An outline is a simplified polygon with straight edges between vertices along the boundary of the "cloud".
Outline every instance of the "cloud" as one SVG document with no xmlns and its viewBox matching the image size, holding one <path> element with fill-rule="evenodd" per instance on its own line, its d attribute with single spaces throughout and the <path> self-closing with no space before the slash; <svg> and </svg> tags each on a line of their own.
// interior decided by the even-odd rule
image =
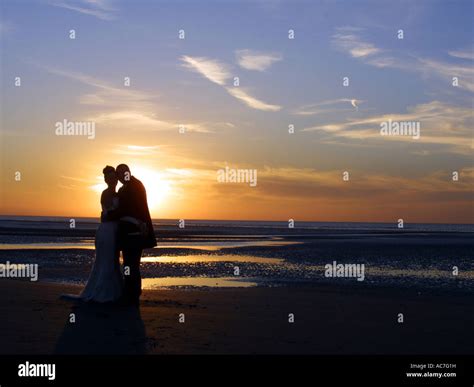
<svg viewBox="0 0 474 387">
<path fill-rule="evenodd" d="M 153 146 L 130 145 L 120 145 L 111 151 L 114 153 L 125 156 L 145 156 L 149 157 L 157 154 L 161 147 L 157 145 Z"/>
<path fill-rule="evenodd" d="M 51 73 L 68 78 L 96 89 L 93 93 L 82 94 L 79 98 L 79 103 L 104 108 L 99 112 L 93 114 L 86 118 L 87 120 L 102 124 L 102 127 L 108 127 L 116 129 L 133 130 L 166 131 L 178 131 L 182 124 L 187 132 L 206 133 L 210 133 L 220 129 L 230 127 L 229 123 L 215 122 L 179 122 L 175 120 L 165 120 L 157 118 L 154 112 L 155 106 L 153 99 L 157 96 L 145 92 L 128 87 L 117 87 L 97 78 L 82 73 L 67 71 L 56 68 L 45 66 L 38 66 Z"/>
<path fill-rule="evenodd" d="M 352 169 L 351 176 L 358 176 L 349 182 L 342 180 L 342 170 L 319 170 L 311 168 L 275 167 L 264 166 L 258 169 L 258 187 L 254 190 L 241 190 L 231 186 L 216 184 L 212 188 L 221 194 L 225 192 L 226 196 L 252 195 L 263 201 L 275 199 L 288 201 L 315 200 L 322 206 L 339 203 L 346 209 L 352 207 L 354 203 L 366 203 L 375 206 L 387 207 L 387 203 L 411 202 L 409 203 L 443 202 L 445 205 L 447 201 L 464 203 L 464 207 L 470 207 L 474 196 L 472 185 L 474 181 L 474 168 L 464 168 L 459 170 L 460 179 L 455 184 L 451 179 L 452 171 L 439 170 L 423 176 L 409 177 L 373 173 L 369 174 Z M 199 174 L 212 180 L 212 171 L 208 173 Z M 234 166 L 236 169 L 249 166 Z"/>
<path fill-rule="evenodd" d="M 451 84 L 453 76 L 459 77 L 459 87 L 474 93 L 474 66 L 470 63 L 449 63 L 437 60 L 422 57 L 418 55 L 402 52 L 396 53 L 389 50 L 378 48 L 373 44 L 362 39 L 361 34 L 362 29 L 345 27 L 337 29 L 337 33 L 333 35 L 332 41 L 336 48 L 343 51 L 367 64 L 380 68 L 394 68 L 409 72 L 416 72 L 425 77 L 435 77 L 440 78 Z M 472 59 L 473 55 L 473 50 L 465 50 L 449 51 L 450 56 L 458 59 Z"/>
<path fill-rule="evenodd" d="M 95 17 L 99 19 L 109 21 L 115 19 L 115 13 L 116 9 L 111 6 L 107 0 L 79 0 L 74 3 L 67 1 L 54 1 L 50 2 L 50 5 L 70 10 L 76 12 Z"/>
<path fill-rule="evenodd" d="M 243 102 L 248 106 L 254 109 L 266 111 L 277 111 L 281 109 L 281 106 L 269 104 L 258 99 L 252 96 L 246 91 L 238 87 L 226 87 L 226 82 L 231 76 L 227 65 L 217 60 L 201 57 L 194 57 L 184 56 L 180 58 L 184 63 L 184 67 L 200 74 L 212 82 L 224 87 L 227 92 L 232 96 Z"/>
<path fill-rule="evenodd" d="M 379 53 L 383 51 L 379 48 L 377 48 L 374 44 L 365 41 L 356 33 L 361 30 L 348 27 L 337 28 L 337 33 L 332 36 L 332 42 L 336 48 L 345 52 L 349 52 L 352 57 L 357 58 L 367 57 Z"/>
<path fill-rule="evenodd" d="M 239 66 L 247 70 L 264 71 L 270 67 L 274 63 L 282 60 L 282 55 L 275 53 L 266 53 L 246 49 L 242 50 L 236 50 L 236 56 Z"/>
<path fill-rule="evenodd" d="M 459 87 L 466 89 L 471 92 L 474 92 L 474 68 L 472 64 L 466 65 L 454 64 L 437 61 L 435 60 L 419 58 L 418 61 L 419 65 L 418 70 L 428 75 L 432 74 L 445 79 L 451 83 L 454 76 L 459 77 Z"/>
<path fill-rule="evenodd" d="M 223 86 L 226 82 L 231 76 L 227 65 L 224 64 L 217 60 L 207 58 L 203 57 L 198 57 L 182 56 L 181 58 L 184 67 L 200 74 L 211 81 L 219 85 Z"/>
<path fill-rule="evenodd" d="M 87 105 L 94 105 L 103 107 L 124 108 L 136 110 L 141 109 L 152 109 L 153 105 L 151 100 L 157 96 L 128 87 L 117 87 L 107 82 L 91 76 L 82 73 L 63 70 L 58 68 L 46 66 L 38 66 L 55 75 L 62 76 L 92 87 L 96 89 L 95 92 L 84 94 L 79 97 L 79 103 Z"/>
<path fill-rule="evenodd" d="M 254 109 L 266 111 L 271 111 L 273 112 L 281 110 L 282 107 L 278 105 L 274 105 L 266 103 L 252 96 L 242 89 L 237 87 L 231 88 L 226 88 L 229 94 L 245 103 L 248 106 Z"/>
<path fill-rule="evenodd" d="M 415 143 L 444 145 L 453 153 L 472 154 L 471 128 L 473 124 L 472 112 L 470 108 L 451 105 L 437 101 L 433 101 L 407 109 L 409 113 L 386 114 L 367 117 L 362 119 L 309 127 L 301 130 L 305 132 L 320 131 L 335 137 L 357 140 L 387 141 L 386 140 L 396 141 L 413 142 L 412 136 L 380 136 L 380 124 L 389 120 L 396 121 L 420 122 L 421 130 L 420 139 Z"/>
<path fill-rule="evenodd" d="M 317 115 L 335 112 L 348 111 L 358 111 L 358 105 L 365 101 L 357 99 L 342 98 L 338 99 L 324 101 L 313 104 L 301 106 L 292 112 L 296 115 L 306 116 Z M 349 104 L 356 109 L 347 109 L 343 107 Z"/>
<path fill-rule="evenodd" d="M 58 176 L 62 179 L 64 179 L 77 182 L 86 183 L 88 183 L 92 180 L 88 179 L 87 179 L 75 177 L 63 175 Z"/>
<path fill-rule="evenodd" d="M 156 130 L 169 130 L 173 128 L 173 124 L 157 119 L 152 115 L 134 111 L 127 111 L 118 111 L 103 113 L 89 117 L 89 120 L 99 123 L 120 123 L 121 126 L 127 126 L 131 130 L 141 129 Z"/>
<path fill-rule="evenodd" d="M 451 51 L 448 52 L 450 56 L 458 58 L 470 60 L 474 60 L 474 48 L 470 48 L 470 49 L 459 50 L 455 50 Z"/>
<path fill-rule="evenodd" d="M 129 130 L 167 131 L 178 131 L 181 125 L 184 127 L 186 132 L 190 132 L 209 133 L 214 131 L 210 128 L 216 124 L 212 123 L 192 123 L 163 120 L 158 119 L 154 114 L 146 112 L 122 110 L 121 111 L 107 112 L 88 117 L 88 120 L 104 125 L 106 127 L 117 129 L 121 128 Z"/>
<path fill-rule="evenodd" d="M 90 186 L 90 185 L 95 183 L 94 179 L 87 178 L 83 178 L 72 176 L 60 175 L 59 177 L 60 181 L 58 182 L 57 186 L 62 189 L 73 190 L 81 190 L 86 185 Z"/>
</svg>

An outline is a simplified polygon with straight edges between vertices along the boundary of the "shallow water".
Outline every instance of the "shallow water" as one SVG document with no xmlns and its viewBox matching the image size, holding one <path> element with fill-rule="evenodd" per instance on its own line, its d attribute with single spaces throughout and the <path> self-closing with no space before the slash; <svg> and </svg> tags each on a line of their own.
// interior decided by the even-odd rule
<svg viewBox="0 0 474 387">
<path fill-rule="evenodd" d="M 227 241 L 219 241 L 187 242 L 162 242 L 154 249 L 171 249 L 182 249 L 182 248 L 213 251 L 217 251 L 223 248 L 254 247 L 254 246 L 269 247 L 285 246 L 290 245 L 301 244 L 301 242 L 274 240 L 261 240 L 239 241 L 225 240 Z M 72 243 L 26 243 L 12 244 L 10 243 L 0 244 L 0 250 L 21 250 L 44 249 L 50 250 L 67 249 L 95 249 L 94 242 L 74 242 Z"/>
<path fill-rule="evenodd" d="M 291 286 L 297 284 L 334 284 L 338 285 L 411 287 L 437 289 L 453 289 L 465 291 L 474 291 L 474 267 L 472 255 L 474 245 L 472 235 L 465 233 L 433 233 L 401 234 L 380 232 L 376 234 L 355 232 L 338 236 L 333 231 L 310 236 L 299 236 L 298 232 L 287 237 L 268 235 L 248 235 L 244 233 L 238 236 L 222 235 L 187 235 L 168 237 L 160 239 L 158 248 L 145 251 L 141 267 L 145 288 L 174 287 L 208 287 Z M 94 258 L 94 242 L 92 237 L 24 235 L 19 233 L 14 235 L 1 235 L 0 244 L 0 263 L 37 263 L 39 267 L 39 280 L 82 284 L 86 283 Z M 329 278 L 325 276 L 325 265 L 333 262 L 365 265 L 364 280 L 359 282 L 356 278 Z M 454 276 L 452 270 L 454 265 L 459 267 L 459 275 Z M 237 267 L 239 276 L 234 275 Z"/>
<path fill-rule="evenodd" d="M 208 277 L 164 277 L 160 278 L 146 278 L 142 280 L 142 285 L 143 289 L 153 289 L 178 287 L 182 288 L 203 287 L 221 288 L 226 287 L 233 287 L 231 288 L 240 287 L 245 288 L 257 286 L 259 281 L 257 280 L 253 282 L 251 278 L 247 278 L 217 277 L 212 278 Z"/>
<path fill-rule="evenodd" d="M 280 264 L 284 263 L 284 259 L 259 257 L 247 255 L 235 255 L 228 254 L 224 255 L 195 255 L 173 256 L 168 255 L 166 256 L 148 256 L 141 259 L 141 263 L 180 263 L 185 264 L 203 262 L 237 262 L 259 263 L 268 264 Z"/>
<path fill-rule="evenodd" d="M 184 288 L 206 287 L 213 288 L 267 286 L 290 286 L 300 284 L 330 284 L 363 286 L 367 285 L 423 288 L 430 289 L 474 290 L 474 270 L 470 269 L 460 270 L 458 275 L 454 276 L 449 265 L 445 268 L 409 266 L 403 269 L 397 266 L 396 262 L 392 265 L 382 262 L 366 263 L 364 267 L 364 279 L 359 282 L 357 277 L 326 277 L 326 264 L 332 262 L 316 263 L 250 255 L 224 254 L 191 254 L 178 256 L 168 255 L 143 257 L 141 267 L 144 289 L 151 289 L 175 287 Z M 54 254 L 47 259 L 41 258 L 40 269 L 40 281 L 50 281 L 66 283 L 85 284 L 93 257 L 81 255 L 70 256 L 67 250 L 63 250 L 64 257 L 60 258 Z M 35 262 L 31 258 L 34 251 L 23 250 L 25 259 L 15 259 L 16 262 Z M 234 274 L 237 267 L 238 275 Z"/>
</svg>

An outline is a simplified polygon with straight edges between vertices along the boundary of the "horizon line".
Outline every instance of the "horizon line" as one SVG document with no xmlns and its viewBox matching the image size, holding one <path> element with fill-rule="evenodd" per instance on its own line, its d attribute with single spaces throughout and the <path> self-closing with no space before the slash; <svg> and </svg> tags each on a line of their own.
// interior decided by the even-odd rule
<svg viewBox="0 0 474 387">
<path fill-rule="evenodd" d="M 152 218 L 152 221 L 178 221 L 182 219 L 186 221 L 199 221 L 244 222 L 261 222 L 284 223 L 288 223 L 289 219 L 282 220 L 248 219 L 219 219 L 201 218 Z M 0 218 L 5 217 L 14 217 L 21 218 L 19 217 L 32 218 L 59 218 L 70 219 L 74 218 L 93 219 L 99 219 L 99 216 L 75 216 L 53 215 L 16 215 L 0 214 Z M 301 220 L 293 219 L 295 223 L 365 223 L 388 224 L 392 224 L 392 222 L 384 221 L 332 221 L 310 220 Z M 470 225 L 474 226 L 474 223 L 451 223 L 429 222 L 408 222 L 404 220 L 404 224 L 414 224 L 437 225 Z M 393 224 L 397 224 L 397 221 L 393 221 Z"/>
</svg>

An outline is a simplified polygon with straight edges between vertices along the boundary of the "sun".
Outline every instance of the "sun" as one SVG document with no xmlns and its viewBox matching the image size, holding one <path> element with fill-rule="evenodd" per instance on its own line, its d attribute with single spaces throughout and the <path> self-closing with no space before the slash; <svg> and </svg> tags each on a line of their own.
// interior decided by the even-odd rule
<svg viewBox="0 0 474 387">
<path fill-rule="evenodd" d="M 147 194 L 147 198 L 150 211 L 157 210 L 162 205 L 163 205 L 171 189 L 170 182 L 163 178 L 163 177 L 160 173 L 148 168 L 142 167 L 133 167 L 132 171 L 132 175 L 141 181 L 145 187 Z"/>
<path fill-rule="evenodd" d="M 148 205 L 151 212 L 155 211 L 161 207 L 165 202 L 168 195 L 171 190 L 171 183 L 167 180 L 158 172 L 146 167 L 136 166 L 131 165 L 130 168 L 133 176 L 140 180 L 142 182 L 146 189 Z M 101 181 L 101 182 L 90 187 L 95 191 L 100 192 L 107 188 L 102 176 L 97 176 L 97 179 Z M 117 187 L 117 191 L 121 187 L 121 183 L 119 182 Z"/>
</svg>

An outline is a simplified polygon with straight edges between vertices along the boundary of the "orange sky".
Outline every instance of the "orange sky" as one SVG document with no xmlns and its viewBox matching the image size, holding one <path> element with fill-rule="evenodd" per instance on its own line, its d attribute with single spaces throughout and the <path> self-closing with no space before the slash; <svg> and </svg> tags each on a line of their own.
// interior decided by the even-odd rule
<svg viewBox="0 0 474 387">
<path fill-rule="evenodd" d="M 123 161 L 130 165 L 133 174 L 143 181 L 147 189 L 153 218 L 196 219 L 299 220 L 304 221 L 373 221 L 394 222 L 401 217 L 407 222 L 425 222 L 470 223 L 473 213 L 472 203 L 470 199 L 474 170 L 461 170 L 461 181 L 453 182 L 448 174 L 435 174 L 415 179 L 364 174 L 357 171 L 350 171 L 348 182 L 343 180 L 343 170 L 319 172 L 313 169 L 257 167 L 257 184 L 254 188 L 248 183 L 219 182 L 217 178 L 219 169 L 227 167 L 244 169 L 249 167 L 222 163 L 203 163 L 169 155 L 166 150 L 151 146 L 125 146 L 121 145 L 97 155 L 95 160 L 90 156 L 80 159 L 74 155 L 75 146 L 68 152 L 71 163 L 55 163 L 42 159 L 35 163 L 19 163 L 18 170 L 22 171 L 21 181 L 14 181 L 14 170 L 10 169 L 8 182 L 2 185 L 2 197 L 0 213 L 6 215 L 97 216 L 100 212 L 99 197 L 104 186 L 100 170 L 107 164 L 115 165 Z"/>
</svg>

